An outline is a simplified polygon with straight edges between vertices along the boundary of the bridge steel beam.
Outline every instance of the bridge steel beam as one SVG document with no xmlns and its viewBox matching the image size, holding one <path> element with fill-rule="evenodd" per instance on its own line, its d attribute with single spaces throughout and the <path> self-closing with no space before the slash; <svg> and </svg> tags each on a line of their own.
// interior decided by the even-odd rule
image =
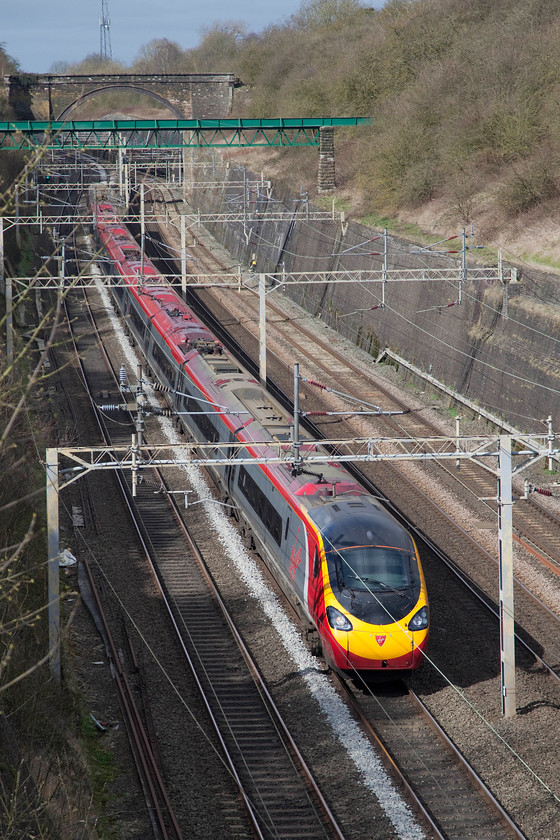
<svg viewBox="0 0 560 840">
<path fill-rule="evenodd" d="M 335 155 L 331 129 L 338 126 L 345 127 L 371 124 L 369 118 L 350 117 L 344 118 L 294 119 L 232 119 L 150 120 L 34 121 L 0 122 L 0 150 L 84 150 L 176 148 L 193 147 L 286 146 L 322 146 L 329 149 L 326 157 Z M 334 158 L 331 163 L 334 175 Z"/>
</svg>

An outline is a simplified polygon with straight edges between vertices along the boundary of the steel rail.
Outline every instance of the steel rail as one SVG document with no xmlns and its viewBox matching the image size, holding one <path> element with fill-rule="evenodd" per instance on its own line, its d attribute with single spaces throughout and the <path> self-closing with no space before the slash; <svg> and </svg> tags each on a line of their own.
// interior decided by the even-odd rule
<svg viewBox="0 0 560 840">
<path fill-rule="evenodd" d="M 281 728 L 283 735 L 297 759 L 300 766 L 306 773 L 307 782 L 311 786 L 327 820 L 332 827 L 335 837 L 344 840 L 344 837 L 325 799 L 282 717 L 254 660 L 237 629 L 224 601 L 204 561 L 203 556 L 188 530 L 182 518 L 178 507 L 174 499 L 169 495 L 169 501 L 181 531 L 196 555 L 202 572 L 216 600 L 249 669 L 260 693 L 265 697 L 275 716 L 275 720 Z M 163 481 L 161 474 L 159 478 Z"/>
<path fill-rule="evenodd" d="M 378 487 L 353 463 L 347 461 L 344 466 L 361 481 L 371 493 L 382 499 L 389 508 L 433 553 L 437 555 L 462 582 L 495 617 L 499 619 L 499 608 L 462 569 L 432 541 L 428 535 L 411 521 L 396 504 L 379 491 Z M 498 559 L 487 551 L 464 529 L 438 505 L 427 494 L 399 470 L 399 480 L 403 480 L 431 506 L 439 512 L 477 551 L 481 552 L 497 566 Z M 554 679 L 560 682 L 560 665 L 557 670 L 540 656 L 517 631 L 514 638 L 545 668 Z M 524 584 L 516 579 L 516 584 L 524 590 L 526 594 L 560 626 L 560 618 Z M 293 411 L 293 403 L 291 397 L 282 391 L 273 383 L 268 383 L 271 390 L 287 409 Z M 316 425 L 306 417 L 302 421 L 315 437 L 324 439 L 324 435 Z M 254 374 L 258 376 L 258 365 L 248 354 L 243 353 L 243 362 Z M 320 342 L 317 344 L 332 353 L 332 349 Z M 278 364 L 288 369 L 286 364 L 276 356 Z M 397 470 L 396 464 L 386 461 L 387 465 Z M 347 362 L 345 357 L 339 356 L 341 361 Z M 216 324 L 212 323 L 211 329 L 216 329 Z M 236 343 L 230 340 L 231 348 Z M 202 303 L 201 308 L 206 308 Z M 394 397 L 387 392 L 388 396 Z"/>
<path fill-rule="evenodd" d="M 155 836 L 168 840 L 172 838 L 183 840 L 183 835 L 177 821 L 155 758 L 154 752 L 134 699 L 133 693 L 123 668 L 116 648 L 88 562 L 83 558 L 82 563 L 87 576 L 90 591 L 94 601 L 94 607 L 90 609 L 101 621 L 108 644 L 107 652 L 109 657 L 112 675 L 117 687 L 117 691 L 132 750 L 147 804 L 150 817 L 154 830 Z M 171 834 L 168 828 L 168 820 L 171 826 Z"/>
<path fill-rule="evenodd" d="M 133 693 L 121 663 L 101 602 L 89 565 L 84 558 L 83 562 L 94 603 L 94 610 L 101 620 L 104 630 L 104 638 L 111 666 L 111 673 L 116 683 L 118 695 L 140 781 L 143 789 L 154 831 L 165 840 L 183 840 L 183 835 L 177 821 L 149 739 L 136 704 Z M 76 360 L 84 386 L 87 390 L 93 405 L 93 397 L 88 388 L 86 372 L 79 351 L 72 321 L 65 300 L 64 307 L 67 325 L 72 341 Z M 106 431 L 97 412 L 94 413 L 101 436 L 106 440 Z"/>
<path fill-rule="evenodd" d="M 491 808 L 498 814 L 499 819 L 508 829 L 509 835 L 524 840 L 524 835 L 513 822 L 485 784 L 453 744 L 452 750 L 459 765 L 464 769 L 468 768 L 469 777 L 476 782 L 476 786 L 481 792 Z M 230 337 L 225 342 L 237 358 L 241 357 L 242 363 L 257 374 L 256 365 L 249 355 L 242 350 L 235 340 Z M 435 832 L 437 837 L 448 837 L 445 833 L 440 835 L 438 826 L 428 808 L 424 805 L 416 792 L 412 792 L 412 796 L 420 812 Z M 354 473 L 375 495 L 379 496 L 379 492 L 375 485 L 353 466 L 348 464 L 349 471 Z M 291 398 L 277 387 L 274 383 L 270 383 L 277 398 L 292 411 L 293 405 Z M 398 509 L 387 500 L 388 504 L 406 525 L 425 541 L 425 536 L 413 525 L 403 515 Z M 212 331 L 216 330 L 217 325 L 213 316 L 205 311 L 204 318 L 209 315 L 210 327 Z M 452 742 L 439 726 L 438 731 L 446 745 Z M 307 423 L 317 437 L 322 437 L 321 433 L 313 423 Z M 437 547 L 433 546 L 439 556 L 443 559 L 448 559 Z M 481 596 L 473 587 L 471 591 L 481 600 Z M 388 760 L 397 764 L 398 760 L 390 756 Z M 457 574 L 456 567 L 453 563 L 450 567 Z M 222 339 L 225 339 L 224 331 L 221 327 Z M 405 788 L 410 789 L 410 785 L 406 781 Z M 521 640 L 525 647 L 530 650 L 525 642 Z M 432 717 L 426 709 L 426 716 Z M 485 598 L 483 604 L 489 606 Z M 200 309 L 207 310 L 203 304 Z"/>
<path fill-rule="evenodd" d="M 366 733 L 382 752 L 388 764 L 411 797 L 415 807 L 429 826 L 438 840 L 446 840 L 450 837 L 449 830 L 445 827 L 424 793 L 412 784 L 409 776 L 402 766 L 402 762 L 370 720 L 362 705 L 353 692 L 350 685 L 337 674 L 332 675 Z M 516 825 L 496 798 L 476 773 L 416 693 L 406 683 L 401 684 L 411 702 L 419 721 L 427 725 L 453 757 L 457 765 L 461 768 L 473 787 L 478 790 L 507 831 L 509 837 L 519 840 L 526 840 L 526 836 Z"/>
<path fill-rule="evenodd" d="M 261 819 L 255 808 L 250 796 L 242 782 L 223 736 L 217 719 L 197 674 L 197 670 L 184 642 L 172 605 L 167 596 L 156 565 L 153 558 L 153 551 L 144 536 L 142 527 L 138 521 L 138 512 L 132 504 L 127 491 L 123 490 L 124 498 L 160 594 L 194 677 L 197 683 L 225 755 L 233 777 L 236 781 L 257 835 L 264 838 L 261 828 Z M 203 558 L 191 537 L 187 537 L 196 553 L 201 569 L 207 581 L 215 593 L 216 599 L 249 667 L 260 694 L 265 697 L 275 719 L 277 728 L 282 731 L 290 749 L 313 793 L 314 798 L 322 811 L 324 822 L 330 826 L 331 836 L 337 840 L 343 840 L 343 835 L 303 758 L 291 736 L 261 677 L 229 615 L 223 601 L 219 595 L 209 573 L 205 568 Z M 167 495 L 167 500 L 177 520 L 181 522 L 181 529 L 184 535 L 188 533 L 178 514 L 178 510 L 171 497 Z M 163 478 L 156 470 L 157 479 L 163 486 Z M 114 371 L 111 364 L 110 369 L 116 384 Z M 89 314 L 94 325 L 93 314 Z M 125 480 L 119 478 L 123 485 Z M 103 354 L 107 358 L 104 347 Z"/>
</svg>

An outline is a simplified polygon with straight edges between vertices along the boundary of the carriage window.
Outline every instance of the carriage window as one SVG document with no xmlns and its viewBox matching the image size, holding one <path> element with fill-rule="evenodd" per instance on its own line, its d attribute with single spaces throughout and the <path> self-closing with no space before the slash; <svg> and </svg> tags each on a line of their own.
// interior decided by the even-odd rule
<svg viewBox="0 0 560 840">
<path fill-rule="evenodd" d="M 239 467 L 238 485 L 240 490 L 253 508 L 277 544 L 280 545 L 282 536 L 282 523 L 281 516 L 272 503 L 267 497 L 243 465 Z"/>
<path fill-rule="evenodd" d="M 142 340 L 144 340 L 146 331 L 146 327 L 142 318 L 141 314 L 135 308 L 134 304 L 132 304 L 129 315 L 131 321 L 135 327 Z"/>
<path fill-rule="evenodd" d="M 152 350 L 152 357 L 156 365 L 161 373 L 170 385 L 174 384 L 175 370 L 175 366 L 172 360 L 168 356 L 166 352 L 154 339 Z"/>
</svg>

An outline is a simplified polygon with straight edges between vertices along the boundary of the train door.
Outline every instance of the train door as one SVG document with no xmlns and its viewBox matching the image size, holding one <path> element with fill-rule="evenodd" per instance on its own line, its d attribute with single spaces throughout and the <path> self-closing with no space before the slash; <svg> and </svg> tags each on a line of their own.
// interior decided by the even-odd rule
<svg viewBox="0 0 560 840">
<path fill-rule="evenodd" d="M 236 478 L 235 461 L 231 460 L 225 467 L 224 472 L 224 479 L 223 484 L 225 492 L 226 501 L 229 503 L 233 496 L 232 489 Z M 234 443 L 234 437 L 233 433 L 230 429 L 226 439 L 228 443 Z M 230 449 L 228 453 L 232 453 Z"/>
<path fill-rule="evenodd" d="M 324 612 L 324 592 L 322 576 L 321 548 L 314 534 L 309 541 L 309 562 L 308 595 L 308 602 L 310 611 L 316 622 L 322 620 Z"/>
<path fill-rule="evenodd" d="M 310 617 L 307 598 L 309 575 L 309 551 L 307 530 L 304 522 L 292 508 L 289 518 L 286 520 L 283 556 L 284 573 L 288 576 L 290 588 L 294 591 L 308 618 Z"/>
</svg>

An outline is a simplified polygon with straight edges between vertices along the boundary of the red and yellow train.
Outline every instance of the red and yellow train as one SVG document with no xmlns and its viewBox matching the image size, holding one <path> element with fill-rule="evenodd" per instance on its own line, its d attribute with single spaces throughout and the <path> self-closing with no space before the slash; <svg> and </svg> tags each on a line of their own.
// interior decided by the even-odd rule
<svg viewBox="0 0 560 840">
<path fill-rule="evenodd" d="M 243 526 L 291 602 L 295 604 L 309 628 L 318 633 L 324 658 L 340 672 L 409 671 L 421 663 L 428 636 L 429 615 L 425 582 L 418 552 L 412 537 L 385 508 L 334 461 L 321 465 L 314 475 L 307 471 L 294 475 L 290 465 L 245 465 L 234 462 L 214 470 L 224 493 L 235 506 Z M 121 279 L 113 288 L 114 299 L 149 366 L 169 392 L 169 399 L 187 431 L 196 440 L 219 443 L 237 441 L 248 444 L 280 441 L 290 448 L 293 436 L 293 421 L 250 374 L 246 372 L 202 323 L 147 258 L 142 260 L 139 247 L 108 200 L 96 203 L 96 231 L 109 256 L 113 274 Z M 307 439 L 302 448 L 320 450 L 320 444 Z"/>
</svg>

